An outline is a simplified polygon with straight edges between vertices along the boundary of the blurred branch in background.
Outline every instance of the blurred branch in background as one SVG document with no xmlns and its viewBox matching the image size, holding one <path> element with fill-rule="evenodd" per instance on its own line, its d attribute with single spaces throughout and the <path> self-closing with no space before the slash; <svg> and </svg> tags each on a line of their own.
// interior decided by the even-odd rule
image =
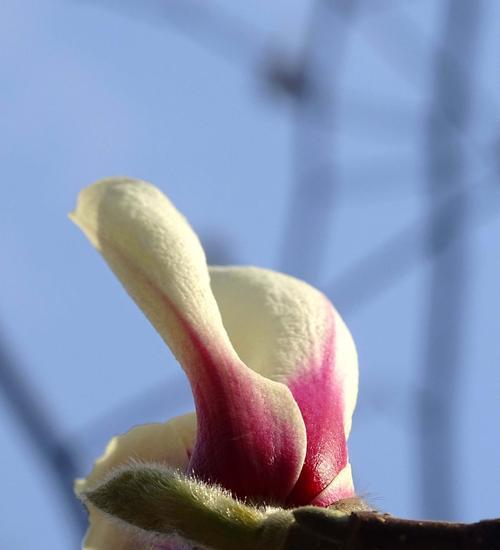
<svg viewBox="0 0 500 550">
<path fill-rule="evenodd" d="M 333 298 L 340 311 L 351 315 L 363 307 L 367 306 L 382 293 L 418 266 L 423 259 L 432 260 L 463 235 L 453 232 L 441 236 L 441 247 L 434 249 L 426 248 L 422 251 L 421 244 L 427 236 L 427 228 L 434 222 L 430 220 L 445 218 L 452 211 L 465 201 L 469 204 L 469 229 L 478 228 L 497 216 L 500 211 L 499 190 L 491 184 L 498 179 L 496 166 L 486 171 L 476 182 L 453 190 L 433 202 L 429 212 L 411 222 L 397 233 L 384 241 L 339 274 L 324 289 L 327 294 Z"/>
<path fill-rule="evenodd" d="M 427 67 L 434 57 L 437 48 L 439 52 L 439 57 L 449 70 L 458 75 L 469 73 L 468 56 L 461 55 L 462 50 L 452 43 L 447 43 L 445 39 L 434 45 L 425 35 L 410 15 L 404 13 L 404 3 L 391 2 L 392 10 L 385 9 L 382 17 L 377 18 L 375 23 L 372 19 L 362 29 L 364 37 L 378 52 L 382 60 L 397 75 L 413 87 L 420 85 L 418 78 L 425 74 Z M 434 118 L 437 124 L 447 128 L 450 135 L 455 132 L 457 138 L 461 138 L 469 153 L 475 155 L 479 158 L 484 160 L 485 155 L 489 157 L 490 151 L 486 150 L 469 136 L 464 134 L 464 128 L 456 117 L 452 103 L 444 101 L 435 106 Z M 496 97 L 491 97 L 485 90 L 475 87 L 474 91 L 483 105 L 488 105 L 490 113 L 498 113 Z M 407 47 L 401 45 L 412 45 Z"/>
<path fill-rule="evenodd" d="M 350 21 L 355 13 L 357 2 L 350 0 L 318 0 L 313 4 L 311 17 L 307 33 L 305 50 L 301 61 L 302 85 L 295 94 L 294 116 L 295 124 L 292 153 L 293 157 L 295 181 L 290 193 L 289 211 L 286 217 L 284 239 L 280 264 L 281 270 L 312 282 L 317 281 L 323 265 L 328 230 L 331 226 L 332 212 L 334 207 L 335 167 L 331 159 L 331 134 L 334 129 L 335 109 L 335 89 L 340 76 L 342 62 L 347 46 L 347 39 L 350 28 Z M 325 124 L 330 130 L 329 135 L 324 131 Z"/>
<path fill-rule="evenodd" d="M 462 366 L 465 306 L 467 297 L 469 208 L 468 193 L 458 192 L 453 207 L 429 219 L 427 246 L 434 258 L 428 297 L 428 322 L 424 325 L 427 332 L 423 369 L 423 392 L 421 399 L 419 416 L 420 440 L 420 490 L 424 518 L 456 519 L 459 494 L 457 427 L 460 374 Z M 429 209 L 446 192 L 466 189 L 465 168 L 468 152 L 457 139 L 449 124 L 444 124 L 440 114 L 445 110 L 460 134 L 466 134 L 471 106 L 471 92 L 480 23 L 482 1 L 448 0 L 441 43 L 436 52 L 434 67 L 434 83 L 427 124 L 428 193 Z M 459 68 L 449 60 L 448 49 L 465 62 Z"/>
<path fill-rule="evenodd" d="M 81 3 L 94 3 L 118 11 L 141 16 L 156 24 L 168 24 L 175 30 L 198 44 L 204 49 L 213 53 L 235 66 L 246 70 L 257 62 L 264 40 L 262 34 L 243 19 L 232 15 L 208 2 L 197 2 L 192 0 L 75 0 Z M 262 41 L 258 40 L 261 35 Z"/>
<path fill-rule="evenodd" d="M 78 453 L 66 446 L 62 445 L 56 434 L 56 422 L 47 414 L 48 406 L 41 399 L 39 395 L 22 374 L 20 366 L 16 364 L 8 351 L 4 337 L 0 342 L 0 387 L 16 421 L 21 425 L 35 454 L 46 467 L 54 482 L 54 487 L 57 491 L 61 501 L 61 508 L 67 516 L 71 523 L 71 532 L 79 544 L 86 528 L 87 520 L 83 508 L 76 499 L 73 492 L 73 484 L 79 469 L 76 457 Z"/>
</svg>

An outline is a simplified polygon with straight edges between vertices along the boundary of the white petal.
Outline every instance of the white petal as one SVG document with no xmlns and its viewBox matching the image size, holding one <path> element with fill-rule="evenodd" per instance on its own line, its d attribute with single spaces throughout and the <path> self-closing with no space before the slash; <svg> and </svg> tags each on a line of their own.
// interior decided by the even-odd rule
<svg viewBox="0 0 500 550">
<path fill-rule="evenodd" d="M 144 541 L 137 538 L 127 527 L 116 522 L 107 517 L 101 512 L 91 505 L 89 505 L 89 519 L 90 525 L 82 545 L 83 550 L 144 550 Z"/>
<path fill-rule="evenodd" d="M 162 463 L 182 470 L 186 468 L 193 448 L 196 436 L 196 419 L 194 413 L 189 413 L 172 419 L 166 423 L 148 424 L 136 427 L 122 435 L 113 437 L 102 456 L 97 460 L 91 473 L 86 479 L 77 480 L 75 487 L 77 493 L 84 491 L 98 484 L 109 475 L 113 469 L 132 460 Z M 143 540 L 137 539 L 133 532 L 122 524 L 112 520 L 89 503 L 89 518 L 90 524 L 83 545 L 83 550 L 144 550 Z"/>
<path fill-rule="evenodd" d="M 85 479 L 77 481 L 76 491 L 85 490 L 103 480 L 108 473 L 115 468 L 132 460 L 138 460 L 152 462 L 162 462 L 174 468 L 183 469 L 187 466 L 196 438 L 196 418 L 193 412 L 173 418 L 165 423 L 154 423 L 137 426 L 123 434 L 112 438 L 108 444 L 102 456 L 97 459 L 89 476 Z"/>
<path fill-rule="evenodd" d="M 76 210 L 70 216 L 104 257 L 124 286 L 150 320 L 187 371 L 192 367 L 190 338 L 184 327 L 180 326 L 179 317 L 196 333 L 211 341 L 213 345 L 230 349 L 217 306 L 210 289 L 205 257 L 202 247 L 185 219 L 175 208 L 163 193 L 147 182 L 122 178 L 110 178 L 98 182 L 84 189 L 79 196 Z"/>
<path fill-rule="evenodd" d="M 192 545 L 178 537 L 166 538 L 158 541 L 152 540 L 146 535 L 140 534 L 134 529 L 121 522 L 111 519 L 91 505 L 89 505 L 89 515 L 90 525 L 82 545 L 82 550 L 194 550 Z"/>
</svg>

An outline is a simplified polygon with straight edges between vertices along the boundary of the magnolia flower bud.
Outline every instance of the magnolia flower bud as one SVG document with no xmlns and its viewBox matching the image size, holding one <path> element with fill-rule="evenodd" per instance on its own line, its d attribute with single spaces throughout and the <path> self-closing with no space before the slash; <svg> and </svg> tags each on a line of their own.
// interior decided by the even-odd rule
<svg viewBox="0 0 500 550">
<path fill-rule="evenodd" d="M 301 281 L 285 275 L 252 267 L 207 267 L 202 246 L 184 218 L 158 189 L 145 182 L 121 178 L 113 178 L 95 183 L 83 191 L 71 219 L 83 230 L 176 356 L 190 381 L 197 412 L 162 424 L 142 426 L 114 439 L 88 478 L 77 482 L 77 489 L 88 505 L 91 525 L 83 548 L 90 550 L 142 550 L 140 533 L 124 532 L 122 523 L 109 521 L 109 512 L 142 532 L 175 533 L 179 541 L 201 540 L 202 532 L 193 535 L 189 522 L 213 527 L 204 536 L 214 536 L 219 546 L 225 535 L 243 549 L 243 540 L 253 541 L 252 537 L 282 536 L 282 522 L 267 518 L 265 509 L 278 506 L 284 510 L 310 504 L 324 508 L 355 495 L 346 444 L 357 394 L 357 356 L 350 333 L 334 307 L 323 294 Z M 140 468 L 130 465 L 131 457 L 156 463 L 161 468 Z M 181 547 L 178 542 L 171 542 L 168 550 Z M 244 500 L 256 505 L 247 510 Z M 176 468 L 182 473 L 174 474 L 167 468 Z M 207 501 L 197 510 L 195 502 Z M 221 513 L 220 502 L 227 514 Z"/>
</svg>

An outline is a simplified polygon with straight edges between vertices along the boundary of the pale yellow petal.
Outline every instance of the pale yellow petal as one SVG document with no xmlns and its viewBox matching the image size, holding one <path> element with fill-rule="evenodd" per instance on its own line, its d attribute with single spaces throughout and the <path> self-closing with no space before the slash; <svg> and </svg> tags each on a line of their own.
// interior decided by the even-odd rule
<svg viewBox="0 0 500 550">
<path fill-rule="evenodd" d="M 149 424 L 138 426 L 119 436 L 113 437 L 102 456 L 97 460 L 89 476 L 85 479 L 76 480 L 75 491 L 79 493 L 97 485 L 111 473 L 116 467 L 134 460 L 149 462 L 162 463 L 181 470 L 185 469 L 189 461 L 189 456 L 193 448 L 196 436 L 196 418 L 194 412 L 171 419 L 165 423 Z M 117 522 L 112 520 L 89 503 L 89 527 L 83 545 L 83 550 L 148 550 L 134 532 Z"/>
<path fill-rule="evenodd" d="M 150 550 L 144 545 L 144 540 L 140 540 L 129 528 L 112 520 L 89 503 L 89 526 L 82 546 L 83 550 Z"/>
<path fill-rule="evenodd" d="M 175 468 L 184 469 L 189 461 L 189 456 L 194 446 L 196 435 L 196 418 L 193 412 L 174 418 L 164 423 L 147 424 L 138 426 L 121 435 L 113 437 L 109 443 L 103 455 L 97 459 L 90 474 L 86 479 L 78 480 L 76 486 L 77 491 L 85 490 L 104 479 L 111 470 L 132 460 L 137 460 L 151 462 L 161 462 Z"/>
<path fill-rule="evenodd" d="M 98 182 L 84 189 L 79 195 L 76 209 L 70 216 L 100 252 L 126 289 L 153 324 L 192 379 L 201 373 L 194 372 L 197 356 L 192 341 L 193 335 L 197 335 L 204 342 L 209 342 L 213 349 L 221 350 L 230 355 L 236 356 L 221 322 L 219 311 L 211 290 L 204 252 L 198 239 L 186 220 L 160 190 L 147 182 L 125 178 L 109 178 Z"/>
</svg>

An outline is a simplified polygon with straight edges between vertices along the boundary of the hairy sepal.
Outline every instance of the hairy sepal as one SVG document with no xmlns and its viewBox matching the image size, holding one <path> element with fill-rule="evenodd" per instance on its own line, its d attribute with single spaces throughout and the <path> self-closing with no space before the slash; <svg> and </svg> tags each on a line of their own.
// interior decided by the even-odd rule
<svg viewBox="0 0 500 550">
<path fill-rule="evenodd" d="M 293 519 L 290 511 L 254 507 L 233 498 L 230 493 L 217 486 L 209 485 L 161 465 L 153 464 L 131 464 L 117 469 L 101 484 L 78 495 L 84 502 L 89 503 L 110 516 L 110 520 L 120 521 L 131 527 L 143 531 L 145 539 L 149 537 L 170 540 L 174 537 L 190 544 L 216 550 L 278 550 L 282 548 L 289 526 Z"/>
</svg>

